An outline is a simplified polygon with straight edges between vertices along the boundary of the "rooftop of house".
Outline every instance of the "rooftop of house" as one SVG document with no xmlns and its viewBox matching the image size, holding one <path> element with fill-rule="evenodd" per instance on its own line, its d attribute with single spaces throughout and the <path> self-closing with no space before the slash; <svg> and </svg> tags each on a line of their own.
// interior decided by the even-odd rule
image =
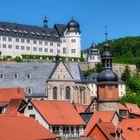
<svg viewBox="0 0 140 140">
<path fill-rule="evenodd" d="M 128 110 L 128 109 L 125 105 L 125 104 L 118 103 L 118 109 L 121 110 Z"/>
<path fill-rule="evenodd" d="M 0 135 L 1 139 L 5 140 L 9 139 L 14 140 L 33 140 L 38 139 L 42 140 L 53 139 L 55 138 L 55 136 L 54 134 L 50 132 L 45 128 L 34 120 L 33 118 L 22 116 L 13 116 L 15 117 L 3 116 L 1 114 L 0 119 Z"/>
<path fill-rule="evenodd" d="M 32 100 L 31 102 L 35 108 L 42 116 L 50 125 L 85 125 L 84 121 L 82 119 L 78 113 L 76 111 L 70 102 L 66 101 L 60 101 L 46 100 L 48 101 L 44 100 Z"/>
<path fill-rule="evenodd" d="M 76 111 L 79 113 L 84 113 L 86 109 L 85 108 L 84 106 L 79 103 L 75 103 L 74 108 L 75 106 Z"/>
<path fill-rule="evenodd" d="M 140 140 L 140 132 L 138 130 L 128 131 L 130 130 L 126 131 L 124 130 L 122 134 L 122 138 L 125 140 Z"/>
<path fill-rule="evenodd" d="M 103 122 L 95 124 L 100 128 L 101 132 L 110 140 L 114 140 L 114 136 L 113 138 L 112 134 L 115 135 L 116 127 L 112 124 L 114 123 L 108 122 Z"/>
<path fill-rule="evenodd" d="M 24 89 L 22 88 L 0 88 L 0 103 L 7 102 L 8 102 L 12 99 L 23 99 L 24 101 L 25 98 L 24 93 Z"/>
<path fill-rule="evenodd" d="M 140 127 L 140 118 L 130 118 L 128 119 L 124 119 L 119 123 L 117 127 L 122 129 L 123 130 L 138 130 Z"/>
<path fill-rule="evenodd" d="M 15 116 L 21 112 L 23 112 L 23 110 L 24 110 L 26 106 L 26 102 L 24 100 L 20 99 L 11 99 L 8 104 L 7 108 L 4 114 L 4 115 L 9 116 Z"/>
<path fill-rule="evenodd" d="M 92 130 L 96 123 L 100 120 L 103 122 L 111 122 L 111 121 L 113 117 L 116 112 L 114 111 L 98 111 L 94 112 L 87 125 L 83 134 L 83 136 L 88 136 L 89 134 Z"/>
<path fill-rule="evenodd" d="M 125 104 L 130 113 L 137 115 L 140 115 L 140 110 L 137 104 L 127 103 Z"/>
</svg>

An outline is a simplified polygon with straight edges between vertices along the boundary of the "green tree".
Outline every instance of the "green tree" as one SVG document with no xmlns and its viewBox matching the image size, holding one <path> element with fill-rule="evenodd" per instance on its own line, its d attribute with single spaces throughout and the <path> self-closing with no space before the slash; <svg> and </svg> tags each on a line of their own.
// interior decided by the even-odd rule
<svg viewBox="0 0 140 140">
<path fill-rule="evenodd" d="M 130 69 L 128 65 L 127 64 L 121 76 L 121 79 L 125 82 L 129 81 L 130 77 L 131 77 L 131 73 Z"/>
<path fill-rule="evenodd" d="M 97 73 L 101 72 L 102 68 L 102 64 L 101 63 L 97 63 L 96 66 L 95 70 L 96 68 L 96 72 L 99 72 Z"/>
</svg>

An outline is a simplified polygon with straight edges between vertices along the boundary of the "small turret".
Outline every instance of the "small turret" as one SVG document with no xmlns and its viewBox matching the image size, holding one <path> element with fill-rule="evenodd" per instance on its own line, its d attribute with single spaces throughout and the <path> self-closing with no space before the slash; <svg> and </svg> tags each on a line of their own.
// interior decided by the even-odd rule
<svg viewBox="0 0 140 140">
<path fill-rule="evenodd" d="M 43 22 L 44 24 L 44 28 L 47 28 L 48 27 L 47 23 L 48 25 L 48 21 L 46 16 L 45 16 Z"/>
</svg>

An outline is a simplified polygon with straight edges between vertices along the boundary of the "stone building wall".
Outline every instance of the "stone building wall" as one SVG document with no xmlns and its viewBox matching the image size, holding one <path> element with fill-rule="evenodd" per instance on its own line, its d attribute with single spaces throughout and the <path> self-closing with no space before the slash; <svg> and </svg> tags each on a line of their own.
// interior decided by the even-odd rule
<svg viewBox="0 0 140 140">
<path fill-rule="evenodd" d="M 112 67 L 114 72 L 120 77 L 127 64 L 119 64 L 113 63 L 113 66 Z M 81 62 L 79 62 L 79 65 L 82 71 L 89 69 L 95 68 L 96 63 Z M 136 73 L 137 71 L 136 65 L 128 65 L 131 71 L 131 73 L 132 75 Z"/>
<path fill-rule="evenodd" d="M 97 105 L 97 110 L 100 111 L 114 110 L 118 112 L 118 105 L 117 104 L 119 103 L 115 102 L 98 102 Z"/>
<path fill-rule="evenodd" d="M 56 87 L 57 87 L 57 96 L 58 94 L 57 98 L 58 96 L 57 100 L 65 100 L 69 101 L 69 99 L 66 99 L 66 87 L 69 86 L 70 88 L 70 99 L 71 103 L 73 101 L 76 103 L 80 103 L 84 105 L 89 105 L 91 101 L 90 92 L 89 94 L 89 89 L 87 88 L 87 84 L 80 83 L 76 83 L 72 81 L 57 81 L 53 80 L 55 81 L 49 81 L 46 85 L 46 93 L 48 97 L 48 100 L 53 100 L 53 88 Z"/>
</svg>

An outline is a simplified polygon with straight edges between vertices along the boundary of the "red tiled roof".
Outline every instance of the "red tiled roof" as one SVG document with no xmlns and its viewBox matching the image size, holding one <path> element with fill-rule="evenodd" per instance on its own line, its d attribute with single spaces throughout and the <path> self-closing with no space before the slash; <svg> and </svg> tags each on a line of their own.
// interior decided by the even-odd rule
<svg viewBox="0 0 140 140">
<path fill-rule="evenodd" d="M 75 106 L 76 111 L 79 113 L 84 113 L 86 109 L 85 110 L 84 106 L 79 103 L 76 103 Z"/>
<path fill-rule="evenodd" d="M 88 123 L 84 131 L 83 136 L 88 136 L 91 131 L 95 125 L 99 120 L 100 118 L 102 121 L 103 122 L 111 122 L 112 119 L 115 113 L 115 111 L 98 111 L 94 113 Z"/>
<path fill-rule="evenodd" d="M 54 125 L 85 125 L 84 121 L 82 119 L 78 113 L 76 111 L 70 102 L 66 101 L 56 101 L 50 100 L 52 101 L 40 100 L 32 100 L 31 102 L 40 113 L 46 120 L 49 124 Z"/>
<path fill-rule="evenodd" d="M 140 110 L 138 106 L 137 105 L 137 104 L 126 103 L 126 107 L 128 108 L 129 112 L 135 114 L 140 115 Z"/>
<path fill-rule="evenodd" d="M 24 101 L 25 98 L 24 93 L 24 89 L 22 88 L 0 88 L 0 102 L 4 102 L 5 101 L 9 102 L 10 100 L 14 98 L 15 99 L 19 98 L 17 99 L 23 99 Z"/>
<path fill-rule="evenodd" d="M 132 130 L 134 131 L 123 131 L 122 136 L 123 139 L 126 140 L 140 140 L 140 132 L 136 130 Z"/>
<path fill-rule="evenodd" d="M 118 103 L 118 109 L 121 110 L 128 110 L 126 106 L 124 104 Z"/>
<path fill-rule="evenodd" d="M 131 128 L 137 130 L 135 129 L 140 128 L 140 118 L 133 118 L 131 119 L 124 119 L 119 123 L 117 127 L 122 129 L 123 130 L 128 130 L 126 129 Z"/>
<path fill-rule="evenodd" d="M 13 116 L 17 115 L 19 108 L 23 101 L 22 99 L 11 99 L 5 112 L 4 115 Z M 23 106 L 23 105 L 22 104 L 22 106 Z"/>
<path fill-rule="evenodd" d="M 111 136 L 111 134 L 115 134 L 116 127 L 112 124 L 114 123 L 108 122 L 103 122 L 101 123 L 97 123 L 98 126 L 106 136 L 109 140 L 114 140 L 114 138 L 115 137 Z"/>
<path fill-rule="evenodd" d="M 13 117 L 4 116 L 0 116 L 0 139 L 3 140 L 39 140 L 54 139 L 55 137 L 55 135 L 48 131 L 48 130 L 38 123 L 33 119 L 29 117 L 22 116 L 22 117 L 17 116 Z"/>
</svg>

